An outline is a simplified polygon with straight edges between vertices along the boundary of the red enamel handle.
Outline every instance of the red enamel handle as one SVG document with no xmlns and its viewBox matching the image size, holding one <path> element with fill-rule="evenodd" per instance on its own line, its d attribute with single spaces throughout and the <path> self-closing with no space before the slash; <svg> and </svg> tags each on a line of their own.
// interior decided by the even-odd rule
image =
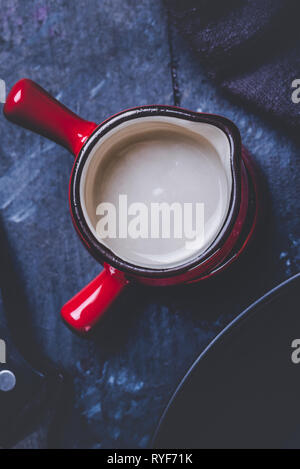
<svg viewBox="0 0 300 469">
<path fill-rule="evenodd" d="M 97 126 L 96 124 L 82 119 L 63 105 L 37 84 L 31 80 L 27 79 L 21 79 L 12 88 L 7 98 L 3 111 L 6 118 L 11 121 L 21 126 L 31 130 L 48 138 L 63 146 L 76 156 L 87 139 Z"/>
<path fill-rule="evenodd" d="M 118 271 L 112 267 L 105 264 L 103 271 L 100 274 L 63 306 L 61 313 L 63 320 L 74 330 L 82 334 L 89 332 L 92 327 L 99 321 L 107 309 L 117 297 L 128 283 L 128 281 L 122 272 Z"/>
</svg>

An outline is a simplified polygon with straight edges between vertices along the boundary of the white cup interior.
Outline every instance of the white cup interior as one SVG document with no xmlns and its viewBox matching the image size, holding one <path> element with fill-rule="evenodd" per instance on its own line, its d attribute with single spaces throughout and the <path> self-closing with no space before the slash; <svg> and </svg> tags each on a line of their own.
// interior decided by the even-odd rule
<svg viewBox="0 0 300 469">
<path fill-rule="evenodd" d="M 83 213 L 90 230 L 96 238 L 122 260 L 141 267 L 163 269 L 180 266 L 202 254 L 215 240 L 223 225 L 229 209 L 233 182 L 230 159 L 231 153 L 230 145 L 227 135 L 218 127 L 207 123 L 191 121 L 175 117 L 159 116 L 148 116 L 134 119 L 121 123 L 102 137 L 90 152 L 83 170 L 80 183 L 80 197 Z M 126 195 L 128 206 L 134 203 L 145 203 L 148 207 L 152 203 L 202 203 L 204 207 L 204 235 L 187 248 L 187 239 L 163 239 L 120 237 L 113 238 L 103 237 L 99 231 L 99 217 L 96 212 L 100 203 L 111 203 L 118 209 L 120 201 L 119 195 Z"/>
</svg>

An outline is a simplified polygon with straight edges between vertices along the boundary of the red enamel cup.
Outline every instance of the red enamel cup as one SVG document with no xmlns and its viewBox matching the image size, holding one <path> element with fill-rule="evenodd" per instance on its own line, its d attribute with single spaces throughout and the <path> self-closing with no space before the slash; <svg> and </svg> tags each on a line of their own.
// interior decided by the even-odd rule
<svg viewBox="0 0 300 469">
<path fill-rule="evenodd" d="M 249 155 L 242 147 L 238 128 L 229 120 L 221 116 L 199 113 L 171 106 L 154 105 L 137 107 L 123 111 L 109 118 L 99 125 L 82 119 L 65 107 L 34 82 L 28 79 L 22 79 L 16 83 L 9 93 L 4 109 L 4 114 L 8 120 L 40 134 L 58 143 L 68 149 L 75 157 L 69 185 L 69 199 L 72 221 L 79 236 L 85 246 L 98 262 L 103 263 L 104 268 L 98 276 L 63 307 L 61 313 L 64 321 L 76 331 L 82 333 L 87 333 L 101 317 L 113 301 L 129 283 L 140 283 L 151 286 L 168 286 L 196 282 L 212 276 L 221 271 L 237 258 L 245 248 L 253 234 L 258 216 L 258 201 L 256 177 Z M 111 132 L 118 132 L 122 124 L 129 122 L 133 123 L 150 116 L 200 123 L 207 123 L 220 129 L 227 138 L 230 146 L 230 164 L 232 179 L 232 184 L 230 204 L 225 221 L 216 238 L 204 252 L 182 265 L 168 268 L 145 268 L 126 261 L 109 250 L 91 231 L 83 212 L 80 189 L 80 182 L 86 162 L 93 149 L 102 142 L 104 137 Z"/>
</svg>

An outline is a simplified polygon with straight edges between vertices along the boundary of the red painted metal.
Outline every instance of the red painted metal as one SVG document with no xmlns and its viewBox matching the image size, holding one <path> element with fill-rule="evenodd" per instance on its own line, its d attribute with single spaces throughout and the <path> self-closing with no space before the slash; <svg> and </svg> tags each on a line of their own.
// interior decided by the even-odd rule
<svg viewBox="0 0 300 469">
<path fill-rule="evenodd" d="M 75 155 L 77 155 L 82 146 L 97 126 L 95 123 L 84 120 L 79 117 L 63 105 L 37 84 L 31 80 L 25 78 L 17 82 L 11 90 L 7 98 L 3 111 L 6 118 L 15 123 L 40 134 L 52 140 L 66 148 Z"/>
<path fill-rule="evenodd" d="M 76 331 L 83 334 L 89 332 L 93 326 L 103 315 L 111 304 L 121 292 L 128 283 L 128 281 L 123 273 L 118 271 L 112 267 L 105 264 L 102 272 L 70 300 L 62 308 L 61 313 L 63 320 Z"/>
<path fill-rule="evenodd" d="M 214 275 L 214 272 L 223 269 L 222 265 L 228 265 L 232 262 L 226 262 L 238 241 L 247 218 L 249 197 L 248 177 L 245 169 L 244 162 L 249 172 L 249 156 L 243 149 L 241 164 L 241 198 L 237 217 L 231 231 L 219 249 L 209 258 L 183 273 L 167 278 L 151 278 L 136 274 L 128 275 L 104 263 L 104 271 L 68 302 L 63 306 L 61 313 L 64 320 L 73 330 L 82 333 L 87 333 L 101 317 L 131 279 L 150 286 L 166 286 L 178 284 L 196 282 Z M 4 114 L 10 121 L 36 132 L 58 143 L 66 148 L 76 156 L 98 126 L 94 123 L 82 119 L 65 107 L 34 82 L 28 79 L 22 79 L 14 85 L 8 96 L 4 109 Z M 243 245 L 233 259 L 237 257 L 245 248 L 253 233 L 256 222 L 257 214 L 251 229 Z M 75 228 L 88 249 L 88 242 L 72 217 Z M 250 172 L 251 179 L 255 177 L 252 170 Z M 254 181 L 255 192 L 257 192 L 256 182 Z"/>
</svg>

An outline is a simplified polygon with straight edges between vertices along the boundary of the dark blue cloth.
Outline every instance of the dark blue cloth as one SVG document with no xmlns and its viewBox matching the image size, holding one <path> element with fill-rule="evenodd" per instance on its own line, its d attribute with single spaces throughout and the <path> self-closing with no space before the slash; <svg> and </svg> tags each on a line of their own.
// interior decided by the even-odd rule
<svg viewBox="0 0 300 469">
<path fill-rule="evenodd" d="M 224 3 L 217 0 L 189 0 L 184 2 L 180 1 L 166 0 L 170 13 L 174 19 L 179 30 L 188 41 L 202 63 L 206 65 L 209 76 L 215 80 L 226 90 L 262 111 L 266 112 L 271 116 L 279 117 L 286 126 L 291 129 L 299 129 L 300 121 L 299 113 L 300 105 L 294 103 L 291 98 L 293 90 L 292 83 L 295 79 L 300 78 L 300 61 L 299 48 L 300 34 L 299 23 L 300 3 L 294 0 L 228 0 Z"/>
</svg>

